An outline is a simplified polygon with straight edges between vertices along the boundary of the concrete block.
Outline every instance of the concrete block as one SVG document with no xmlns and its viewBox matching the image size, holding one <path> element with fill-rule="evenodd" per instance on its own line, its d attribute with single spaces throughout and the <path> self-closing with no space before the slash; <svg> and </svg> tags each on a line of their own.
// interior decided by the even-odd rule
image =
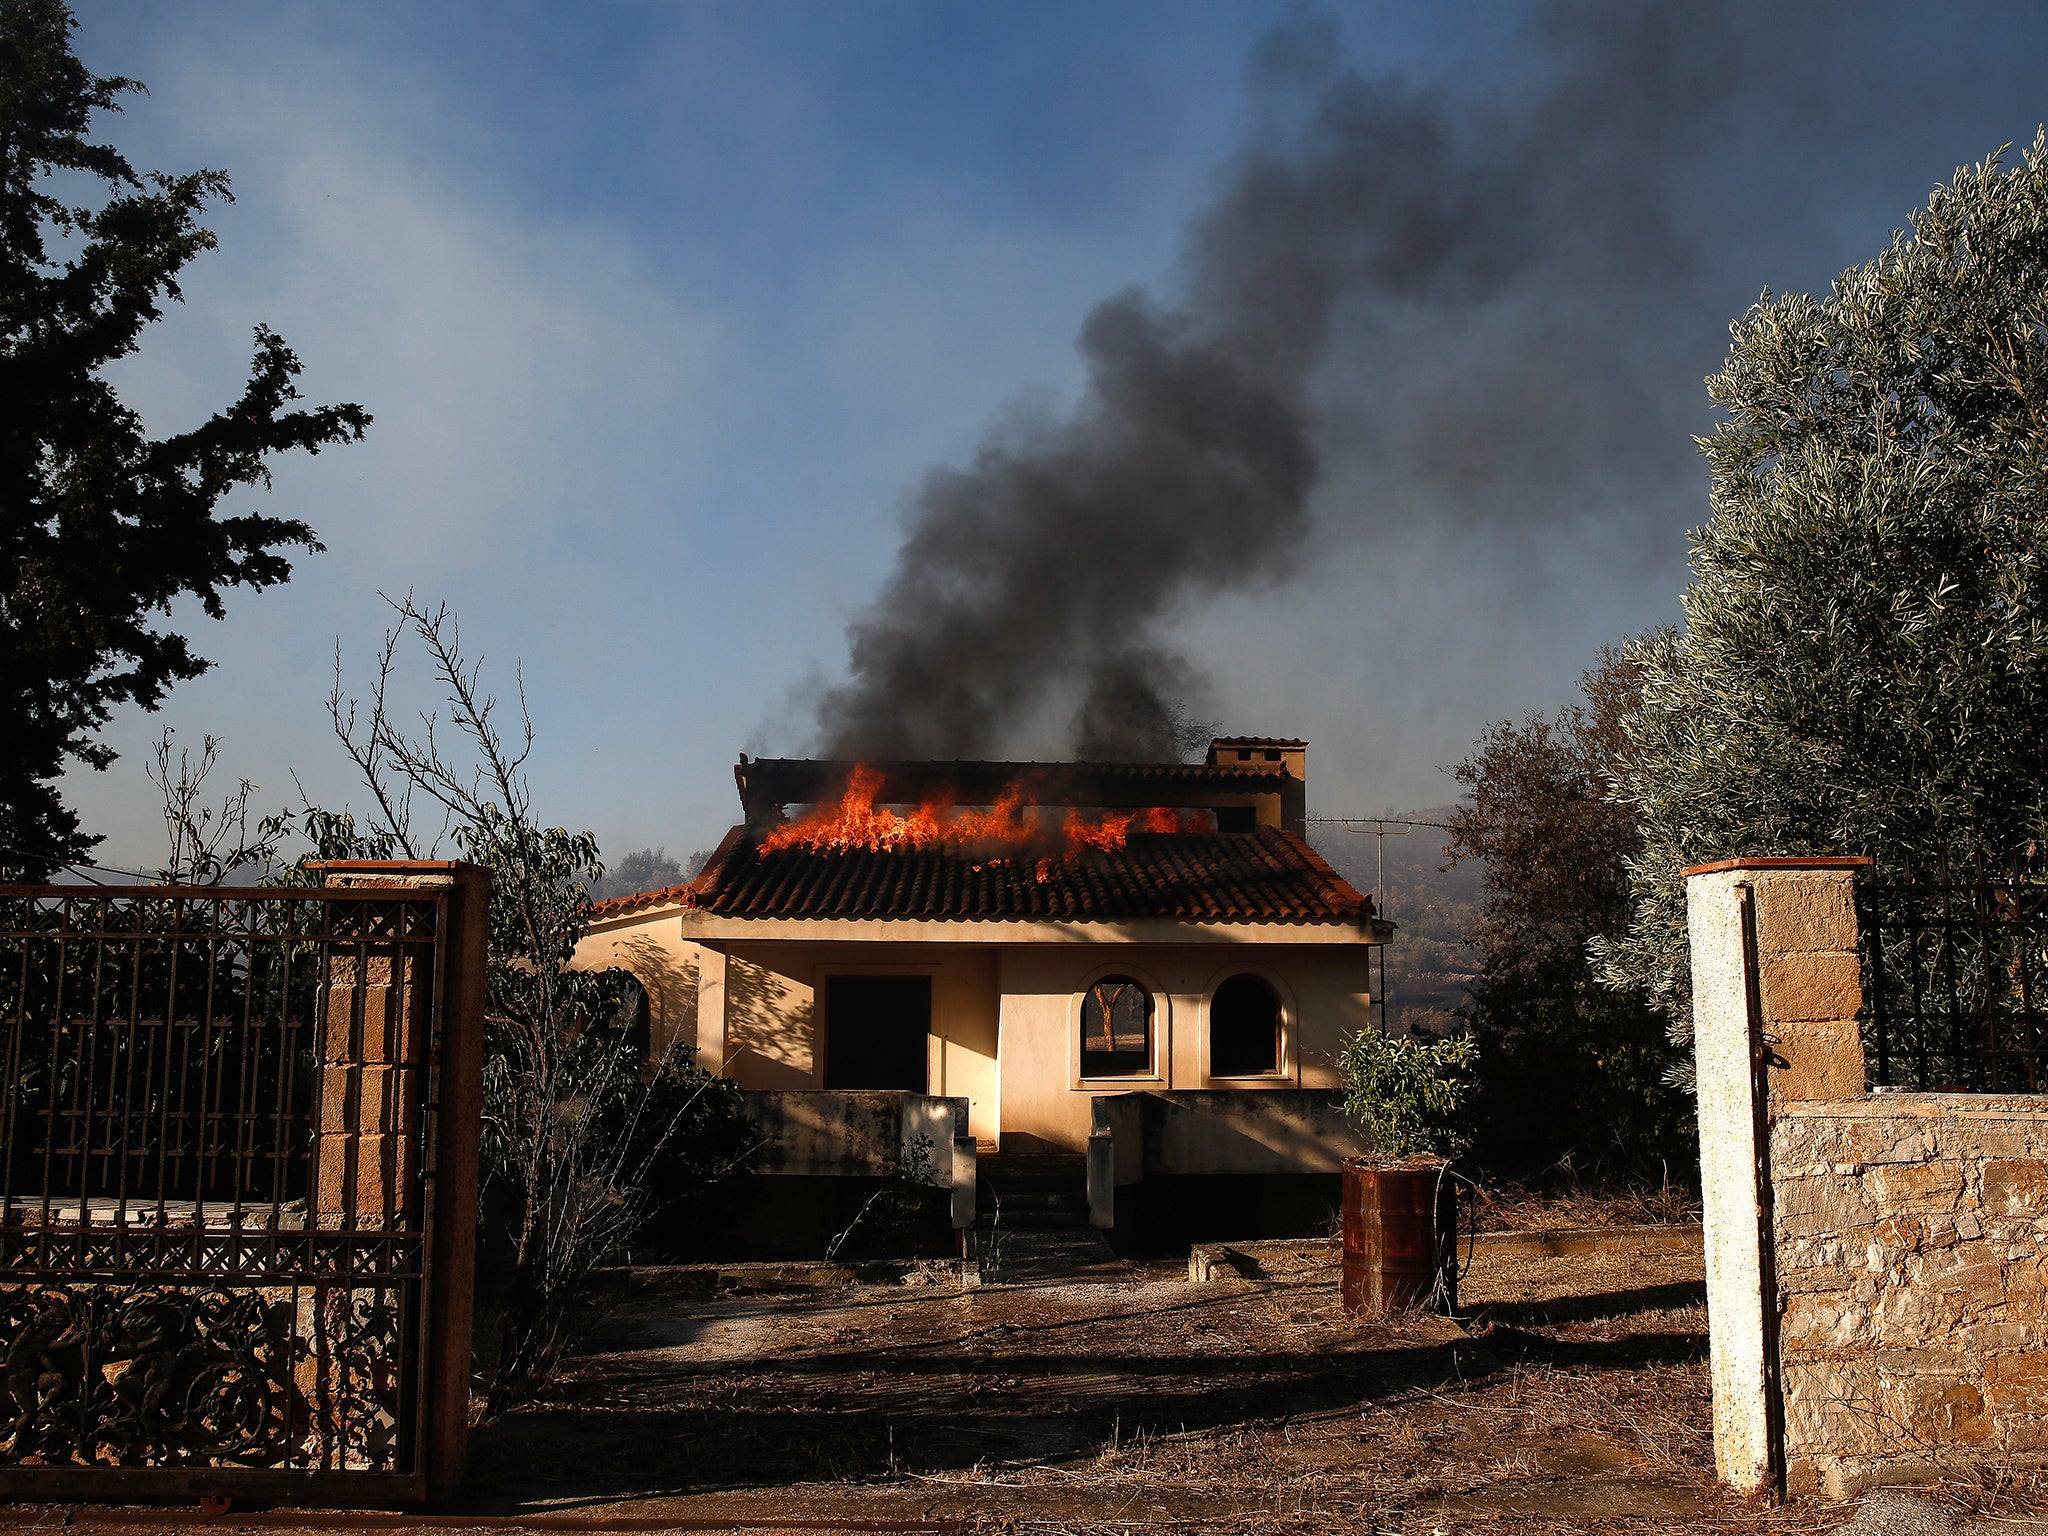
<svg viewBox="0 0 2048 1536">
<path fill-rule="evenodd" d="M 951 1225 L 957 1230 L 973 1229 L 977 1218 L 978 1182 L 978 1147 L 972 1135 L 955 1135 L 952 1145 Z"/>
</svg>

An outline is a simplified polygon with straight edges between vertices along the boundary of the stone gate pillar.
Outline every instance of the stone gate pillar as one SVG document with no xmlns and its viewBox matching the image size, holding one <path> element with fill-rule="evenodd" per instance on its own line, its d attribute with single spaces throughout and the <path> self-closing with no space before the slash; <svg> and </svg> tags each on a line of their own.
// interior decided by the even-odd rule
<svg viewBox="0 0 2048 1536">
<path fill-rule="evenodd" d="M 439 953 L 440 1025 L 438 1060 L 407 1063 L 398 1050 L 406 1023 L 420 1018 L 426 999 L 393 986 L 392 962 L 372 951 L 367 972 L 333 977 L 320 1037 L 321 1120 L 316 1151 L 314 1217 L 316 1225 L 360 1223 L 373 1190 L 382 1190 L 416 1132 L 400 1072 L 435 1070 L 438 1083 L 432 1163 L 434 1194 L 428 1256 L 425 1416 L 419 1442 L 428 1500 L 440 1504 L 454 1495 L 462 1477 L 467 1443 L 479 1164 L 489 873 L 476 865 L 445 861 L 336 860 L 319 864 L 327 888 L 401 888 L 446 891 L 447 906 Z"/>
<path fill-rule="evenodd" d="M 1777 1326 L 1779 1306 L 1772 1225 L 1769 1119 L 1772 1106 L 1796 1100 L 1857 1098 L 1865 1089 L 1858 1019 L 1862 1000 L 1853 878 L 1868 858 L 1737 859 L 1686 870 L 1716 1465 L 1721 1480 L 1745 1492 L 1782 1490 L 1784 1454 Z"/>
</svg>

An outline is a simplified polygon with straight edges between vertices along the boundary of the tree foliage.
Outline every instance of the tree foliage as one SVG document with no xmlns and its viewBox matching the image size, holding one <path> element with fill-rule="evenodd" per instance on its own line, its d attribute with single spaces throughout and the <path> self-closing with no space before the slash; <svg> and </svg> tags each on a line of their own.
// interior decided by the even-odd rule
<svg viewBox="0 0 2048 1536">
<path fill-rule="evenodd" d="M 1629 931 L 1604 947 L 1605 974 L 1648 990 L 1690 1038 L 1683 868 L 1727 856 L 1867 853 L 1887 862 L 1946 850 L 1966 858 L 2009 855 L 2048 832 L 2048 522 L 2043 501 L 2048 455 L 2048 142 L 2040 137 L 2010 171 L 1998 156 L 1957 173 L 1876 260 L 1842 274 L 1825 297 L 1767 295 L 1733 325 L 1730 357 L 1708 390 L 1726 415 L 1702 446 L 1712 471 L 1712 519 L 1694 534 L 1685 628 L 1634 648 L 1643 699 L 1625 722 L 1616 796 L 1638 816 L 1645 843 L 1630 865 L 1637 913 Z"/>
<path fill-rule="evenodd" d="M 1483 906 L 1466 938 L 1484 957 L 1463 1015 L 1480 1052 L 1473 1112 L 1476 1160 L 1494 1174 L 1516 1179 L 1538 1178 L 1549 1168 L 1623 1179 L 1687 1170 L 1692 1160 L 1690 1106 L 1664 1079 L 1674 1056 L 1656 1015 L 1638 990 L 1601 985 L 1588 948 L 1595 939 L 1624 931 L 1629 917 L 1628 861 L 1641 846 L 1634 813 L 1609 799 L 1611 768 L 1623 744 L 1622 721 L 1638 700 L 1637 666 L 1624 651 L 1608 648 L 1581 681 L 1584 705 L 1491 726 L 1453 772 L 1468 793 L 1453 813 L 1445 853 L 1453 860 L 1483 863 Z"/>
<path fill-rule="evenodd" d="M 179 597 L 196 597 L 208 617 L 223 617 L 225 587 L 276 585 L 291 574 L 286 547 L 321 548 L 304 521 L 251 511 L 218 517 L 219 503 L 236 487 L 267 486 L 274 454 L 358 439 L 371 419 L 354 404 L 295 410 L 300 362 L 276 334 L 259 327 L 249 379 L 240 396 L 194 429 L 152 440 L 106 378 L 109 366 L 138 350 L 144 329 L 181 296 L 179 273 L 216 240 L 199 222 L 206 204 L 230 195 L 220 171 L 139 174 L 117 150 L 88 138 L 94 114 L 113 111 L 138 82 L 90 74 L 70 48 L 76 21 L 61 0 L 0 0 L 0 739 L 0 871 L 33 877 L 93 847 L 55 787 L 68 760 L 106 767 L 114 753 L 92 736 L 121 703 L 153 708 L 173 682 L 198 676 L 209 665 L 157 621 Z"/>
<path fill-rule="evenodd" d="M 635 849 L 612 863 L 594 889 L 594 898 L 602 899 L 664 889 L 686 883 L 694 878 L 708 860 L 708 851 L 692 852 L 687 863 L 679 862 L 667 853 L 665 847 Z"/>
</svg>

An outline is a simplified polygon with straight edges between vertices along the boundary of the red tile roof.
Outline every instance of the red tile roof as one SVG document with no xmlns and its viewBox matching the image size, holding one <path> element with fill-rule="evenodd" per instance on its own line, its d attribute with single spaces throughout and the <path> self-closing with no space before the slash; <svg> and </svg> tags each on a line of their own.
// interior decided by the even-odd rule
<svg viewBox="0 0 2048 1536">
<path fill-rule="evenodd" d="M 1356 923 L 1373 916 L 1371 901 L 1345 881 L 1297 834 L 1263 826 L 1254 832 L 1131 834 L 1124 849 L 1042 857 L 1026 852 L 993 857 L 959 849 L 823 852 L 795 846 L 762 855 L 747 828 L 735 828 L 694 883 L 596 903 L 593 915 L 606 918 L 661 904 L 680 903 L 724 916 L 774 918 L 868 918 L 1074 921 L 1161 918 L 1205 922 Z"/>
</svg>

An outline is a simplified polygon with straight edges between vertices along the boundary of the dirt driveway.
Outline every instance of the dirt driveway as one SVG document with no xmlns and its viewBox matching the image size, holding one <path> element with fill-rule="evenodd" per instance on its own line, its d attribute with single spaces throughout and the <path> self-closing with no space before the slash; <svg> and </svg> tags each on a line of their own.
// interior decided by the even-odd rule
<svg viewBox="0 0 2048 1536">
<path fill-rule="evenodd" d="M 1169 1526 L 1220 1531 L 1822 1530 L 1847 1514 L 1808 1507 L 1766 1512 L 1720 1496 L 1712 1485 L 1705 1313 L 1698 1253 L 1632 1252 L 1535 1259 L 1479 1256 L 1464 1283 L 1465 1319 L 1358 1324 L 1338 1309 L 1334 1244 L 1259 1275 L 1193 1283 L 1164 1271 L 1098 1264 L 1088 1284 L 1048 1279 L 968 1290 L 942 1283 L 682 1300 L 650 1297 L 614 1321 L 550 1399 L 479 1435 L 473 1451 L 478 1514 L 578 1512 L 601 1519 L 935 1521 L 982 1530 L 1087 1531 Z"/>
</svg>

